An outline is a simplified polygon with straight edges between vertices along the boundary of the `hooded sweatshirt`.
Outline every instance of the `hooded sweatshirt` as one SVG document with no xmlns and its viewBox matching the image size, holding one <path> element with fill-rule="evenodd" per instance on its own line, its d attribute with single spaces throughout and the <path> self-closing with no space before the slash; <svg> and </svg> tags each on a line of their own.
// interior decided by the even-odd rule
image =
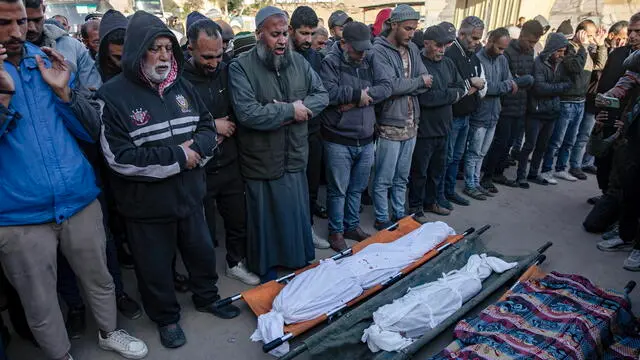
<svg viewBox="0 0 640 360">
<path fill-rule="evenodd" d="M 190 148 L 204 158 L 212 156 L 216 145 L 216 137 L 213 118 L 191 84 L 181 77 L 183 58 L 177 39 L 160 19 L 143 11 L 137 11 L 130 20 L 125 40 L 122 62 L 123 72 L 106 83 L 97 93 L 99 99 L 103 101 L 101 146 L 106 160 L 113 174 L 111 182 L 118 209 L 126 217 L 146 221 L 159 221 L 186 217 L 202 206 L 205 193 L 205 171 L 199 166 L 191 170 L 186 169 L 187 162 L 186 151 L 179 145 L 189 140 L 194 140 Z M 147 50 L 159 35 L 171 39 L 174 63 L 168 79 L 158 86 L 152 86 L 142 73 L 142 62 Z"/>
<path fill-rule="evenodd" d="M 559 114 L 561 109 L 559 96 L 572 86 L 569 79 L 565 74 L 562 63 L 555 63 L 550 62 L 551 55 L 556 51 L 567 46 L 568 42 L 564 35 L 557 33 L 551 33 L 548 37 L 544 49 L 536 59 L 534 63 L 534 71 L 535 83 L 530 93 L 527 111 L 534 117 L 545 120 L 555 120 Z"/>
<path fill-rule="evenodd" d="M 381 10 L 380 10 L 376 17 L 373 27 L 372 33 L 374 37 L 380 36 L 381 33 L 383 28 L 384 23 L 389 19 L 392 9 L 390 8 L 386 8 Z"/>
<path fill-rule="evenodd" d="M 470 124 L 477 127 L 483 127 L 490 128 L 496 125 L 501 112 L 501 97 L 506 94 L 512 92 L 512 76 L 507 59 L 504 55 L 499 55 L 493 58 L 486 52 L 486 48 L 483 47 L 476 55 L 480 62 L 486 77 L 486 85 L 487 91 L 485 96 L 480 102 L 479 106 L 470 118 Z"/>
<path fill-rule="evenodd" d="M 104 15 L 100 23 L 99 33 L 100 41 L 97 58 L 97 67 L 102 77 L 102 81 L 105 82 L 121 72 L 121 69 L 117 71 L 111 68 L 110 69 L 108 57 L 109 53 L 108 46 L 109 45 L 106 39 L 108 35 L 117 30 L 120 29 L 126 30 L 128 21 L 124 15 L 117 11 L 110 9 Z"/>
<path fill-rule="evenodd" d="M 51 24 L 44 24 L 42 42 L 38 45 L 41 47 L 50 47 L 58 51 L 64 56 L 65 60 L 70 66 L 72 72 L 76 73 L 77 78 L 81 86 L 88 89 L 98 89 L 102 84 L 100 75 L 88 50 L 81 42 L 71 36 L 63 29 Z"/>
</svg>

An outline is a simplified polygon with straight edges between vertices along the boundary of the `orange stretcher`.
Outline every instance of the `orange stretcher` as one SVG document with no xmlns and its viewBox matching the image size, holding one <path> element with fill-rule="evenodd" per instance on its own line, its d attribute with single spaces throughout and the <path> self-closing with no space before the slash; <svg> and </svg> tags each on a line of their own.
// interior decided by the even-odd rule
<svg viewBox="0 0 640 360">
<path fill-rule="evenodd" d="M 450 236 L 420 258 L 380 284 L 366 290 L 359 296 L 338 308 L 308 321 L 285 325 L 284 330 L 284 336 L 263 345 L 263 352 L 269 352 L 289 340 L 340 314 L 344 310 L 362 301 L 394 283 L 439 254 L 443 250 L 476 231 L 473 227 L 460 234 Z M 275 298 L 291 279 L 303 272 L 315 267 L 320 263 L 314 263 L 286 276 L 265 283 L 241 293 L 218 301 L 215 306 L 223 306 L 243 298 L 257 317 L 272 310 L 272 304 Z M 367 239 L 331 257 L 332 259 L 337 260 L 357 253 L 369 245 L 376 243 L 390 243 L 419 228 L 422 225 L 411 216 L 407 216 L 388 228 L 378 232 Z M 489 228 L 488 224 L 477 232 L 481 234 Z"/>
</svg>

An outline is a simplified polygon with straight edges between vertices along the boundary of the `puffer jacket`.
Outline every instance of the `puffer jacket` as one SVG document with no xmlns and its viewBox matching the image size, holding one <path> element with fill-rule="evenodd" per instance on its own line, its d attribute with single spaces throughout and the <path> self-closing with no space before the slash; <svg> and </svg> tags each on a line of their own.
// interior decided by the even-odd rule
<svg viewBox="0 0 640 360">
<path fill-rule="evenodd" d="M 413 112 L 414 120 L 417 124 L 420 118 L 419 110 L 420 106 L 418 101 L 417 96 L 427 91 L 422 77 L 427 71 L 421 59 L 420 52 L 417 47 L 413 42 L 409 42 L 408 46 L 411 65 L 411 73 L 409 78 L 405 78 L 402 58 L 397 48 L 390 43 L 384 36 L 379 36 L 374 39 L 374 43 L 373 52 L 377 61 L 383 67 L 382 71 L 388 75 L 391 79 L 391 96 L 378 106 L 378 124 L 400 127 L 405 127 L 409 116 L 409 109 L 408 102 L 413 100 Z"/>
<path fill-rule="evenodd" d="M 61 29 L 54 25 L 45 23 L 43 33 L 43 40 L 41 46 L 52 47 L 64 56 L 65 60 L 70 66 L 72 72 L 76 73 L 80 86 L 89 89 L 97 90 L 102 84 L 101 77 L 87 48 L 78 40 L 70 36 L 65 30 Z"/>
<path fill-rule="evenodd" d="M 78 145 L 76 138 L 89 142 L 93 141 L 91 136 L 73 112 L 72 105 L 61 102 L 43 80 L 34 57 L 39 54 L 45 61 L 45 65 L 50 66 L 47 56 L 36 46 L 26 42 L 24 46 L 24 55 L 18 67 L 6 61 L 4 67 L 14 81 L 16 93 L 12 98 L 8 109 L 2 109 L 0 119 L 0 203 L 0 226 L 16 226 L 54 222 L 61 223 L 80 211 L 97 198 L 99 192 L 93 171 Z M 80 100 L 82 96 L 72 97 L 72 102 Z"/>
<path fill-rule="evenodd" d="M 348 145 L 360 146 L 372 142 L 376 117 L 374 105 L 388 98 L 391 93 L 391 81 L 372 53 L 368 52 L 362 62 L 357 65 L 347 62 L 338 43 L 334 43 L 331 50 L 323 60 L 321 77 L 329 95 L 329 105 L 321 115 L 322 131 L 323 138 L 328 141 Z M 368 93 L 373 100 L 373 104 L 365 107 L 357 107 L 361 97 L 361 90 L 369 88 Z M 348 111 L 342 112 L 339 107 L 347 104 L 357 105 Z"/>
<path fill-rule="evenodd" d="M 568 77 L 564 74 L 562 63 L 552 64 L 549 60 L 551 55 L 556 51 L 567 46 L 567 41 L 563 34 L 556 33 L 551 33 L 548 38 L 544 49 L 536 59 L 534 65 L 534 72 L 535 82 L 529 97 L 528 113 L 537 118 L 545 120 L 555 120 L 561 111 L 560 96 L 572 86 L 572 84 Z"/>
<path fill-rule="evenodd" d="M 527 75 L 533 75 L 534 56 L 533 49 L 527 52 L 523 52 L 517 39 L 512 39 L 508 47 L 504 52 L 505 57 L 507 58 L 512 76 L 515 78 Z M 516 94 L 507 94 L 502 97 L 502 109 L 501 116 L 516 117 L 523 117 L 526 113 L 527 99 L 528 89 L 524 88 L 520 88 Z"/>
</svg>

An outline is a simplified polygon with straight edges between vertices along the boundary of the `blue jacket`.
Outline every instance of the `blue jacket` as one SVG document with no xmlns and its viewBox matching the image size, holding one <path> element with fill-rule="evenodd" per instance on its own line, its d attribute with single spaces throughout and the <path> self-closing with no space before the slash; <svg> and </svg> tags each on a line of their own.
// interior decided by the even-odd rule
<svg viewBox="0 0 640 360">
<path fill-rule="evenodd" d="M 0 226 L 39 224 L 55 221 L 61 223 L 81 210 L 97 198 L 99 192 L 92 169 L 79 147 L 74 137 L 92 143 L 92 139 L 75 116 L 70 106 L 60 101 L 42 78 L 35 60 L 35 55 L 39 55 L 45 59 L 45 63 L 50 66 L 45 54 L 36 46 L 26 42 L 24 56 L 19 66 L 19 73 L 14 65 L 5 61 L 4 66 L 15 82 L 16 93 L 12 98 L 2 127 L 9 130 L 0 132 L 0 212 Z"/>
</svg>

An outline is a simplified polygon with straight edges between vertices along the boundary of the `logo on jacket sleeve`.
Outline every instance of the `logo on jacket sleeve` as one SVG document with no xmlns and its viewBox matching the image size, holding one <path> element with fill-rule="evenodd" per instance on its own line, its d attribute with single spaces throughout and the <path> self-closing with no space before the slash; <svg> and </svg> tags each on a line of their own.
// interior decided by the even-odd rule
<svg viewBox="0 0 640 360">
<path fill-rule="evenodd" d="M 180 108 L 183 113 L 186 113 L 191 112 L 191 108 L 189 103 L 187 99 L 181 94 L 180 94 L 176 96 L 176 101 Z"/>
<path fill-rule="evenodd" d="M 140 108 L 133 110 L 130 116 L 131 119 L 136 126 L 144 126 L 150 121 L 151 117 L 148 112 L 148 111 L 141 108 Z"/>
</svg>

